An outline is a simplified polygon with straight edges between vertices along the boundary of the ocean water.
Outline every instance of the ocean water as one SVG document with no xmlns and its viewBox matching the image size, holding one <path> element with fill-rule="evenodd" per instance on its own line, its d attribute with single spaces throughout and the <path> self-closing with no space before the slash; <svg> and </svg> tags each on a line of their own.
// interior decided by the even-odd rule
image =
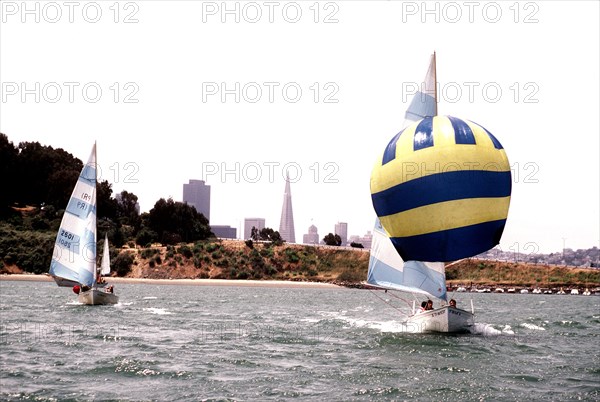
<svg viewBox="0 0 600 402">
<path fill-rule="evenodd" d="M 208 400 L 213 401 L 282 400 L 346 401 L 373 400 L 491 401 L 502 400 L 600 400 L 600 297 L 594 296 L 455 293 L 459 306 L 476 305 L 476 325 L 472 334 L 448 335 L 407 333 L 400 324 L 411 302 L 406 295 L 343 288 L 337 289 L 149 285 L 145 284 L 117 284 L 120 303 L 113 306 L 81 306 L 69 288 L 58 288 L 54 283 L 0 281 L 0 400 Z"/>
</svg>

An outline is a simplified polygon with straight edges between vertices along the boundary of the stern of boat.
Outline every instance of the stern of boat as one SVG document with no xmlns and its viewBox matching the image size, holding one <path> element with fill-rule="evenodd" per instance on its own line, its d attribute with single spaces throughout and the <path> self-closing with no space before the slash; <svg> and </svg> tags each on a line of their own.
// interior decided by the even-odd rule
<svg viewBox="0 0 600 402">
<path fill-rule="evenodd" d="M 474 325 L 474 315 L 470 312 L 461 309 L 445 306 L 440 308 L 419 313 L 409 317 L 407 321 L 407 326 L 416 332 L 426 333 L 430 332 L 441 333 L 462 333 L 469 332 Z"/>
</svg>

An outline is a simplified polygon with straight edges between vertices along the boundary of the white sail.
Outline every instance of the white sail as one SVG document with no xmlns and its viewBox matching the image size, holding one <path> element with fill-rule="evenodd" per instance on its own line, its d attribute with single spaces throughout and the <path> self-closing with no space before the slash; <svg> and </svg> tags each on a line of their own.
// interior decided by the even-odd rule
<svg viewBox="0 0 600 402">
<path fill-rule="evenodd" d="M 367 283 L 379 287 L 423 294 L 439 299 L 446 300 L 445 265 L 441 262 L 404 261 L 397 252 L 378 219 L 377 220 L 373 232 L 372 245 L 370 256 Z"/>
<path fill-rule="evenodd" d="M 380 287 L 424 294 L 439 299 L 446 300 L 445 266 L 443 262 L 404 261 L 396 250 L 381 224 L 378 218 L 375 224 L 370 255 L 367 283 Z M 427 73 L 419 91 L 414 95 L 409 107 L 406 112 L 402 129 L 423 118 L 437 115 L 436 66 L 435 52 L 431 58 Z"/>
<path fill-rule="evenodd" d="M 105 237 L 103 250 L 103 254 L 101 262 L 101 269 L 100 274 L 102 275 L 106 275 L 110 274 L 110 263 L 109 246 L 107 234 L 105 234 Z"/>
<path fill-rule="evenodd" d="M 57 236 L 49 273 L 57 278 L 90 286 L 94 283 L 96 270 L 96 145 L 94 144 L 88 161 L 81 172 L 65 211 Z"/>
<path fill-rule="evenodd" d="M 403 129 L 409 125 L 426 117 L 430 117 L 437 116 L 437 88 L 436 65 L 436 58 L 435 52 L 431 57 L 429 68 L 419 91 L 414 95 L 410 105 L 405 114 L 405 120 L 403 125 Z"/>
</svg>

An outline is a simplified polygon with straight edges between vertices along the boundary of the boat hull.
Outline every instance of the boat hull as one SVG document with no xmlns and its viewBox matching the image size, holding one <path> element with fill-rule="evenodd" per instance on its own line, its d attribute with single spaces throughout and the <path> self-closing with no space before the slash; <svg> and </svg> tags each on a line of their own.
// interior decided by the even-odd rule
<svg viewBox="0 0 600 402">
<path fill-rule="evenodd" d="M 71 287 L 71 288 L 76 285 L 78 285 L 80 284 L 76 281 L 71 280 L 55 276 L 51 276 L 59 287 Z"/>
<path fill-rule="evenodd" d="M 445 306 L 440 308 L 418 313 L 410 317 L 407 321 L 407 326 L 417 332 L 459 333 L 469 332 L 474 325 L 474 315 L 470 312 L 449 306 Z"/>
<path fill-rule="evenodd" d="M 78 301 L 83 304 L 90 305 L 104 305 L 117 304 L 119 299 L 114 293 L 110 293 L 104 290 L 98 289 L 91 289 L 89 290 L 80 292 L 78 296 Z"/>
</svg>

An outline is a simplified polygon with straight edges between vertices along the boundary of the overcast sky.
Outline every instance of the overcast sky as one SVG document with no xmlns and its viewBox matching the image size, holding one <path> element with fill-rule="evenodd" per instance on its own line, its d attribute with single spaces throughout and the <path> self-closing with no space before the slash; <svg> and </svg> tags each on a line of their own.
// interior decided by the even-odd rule
<svg viewBox="0 0 600 402">
<path fill-rule="evenodd" d="M 348 234 L 362 235 L 371 230 L 375 217 L 368 184 L 372 166 L 390 139 L 400 130 L 411 93 L 425 76 L 431 52 L 436 51 L 440 89 L 439 112 L 476 121 L 495 135 L 504 146 L 513 170 L 513 193 L 507 224 L 500 247 L 504 250 L 552 252 L 566 248 L 588 248 L 600 244 L 599 211 L 599 5 L 598 1 L 474 2 L 402 2 L 384 1 L 290 2 L 237 2 L 163 1 L 103 2 L 3 2 L 0 36 L 0 79 L 2 83 L 0 129 L 12 142 L 33 141 L 63 149 L 85 161 L 95 140 L 98 145 L 98 163 L 116 193 L 124 189 L 138 195 L 142 211 L 148 211 L 160 197 L 182 200 L 182 187 L 190 179 L 205 179 L 212 190 L 211 223 L 239 227 L 245 217 L 264 217 L 268 226 L 278 230 L 283 197 L 285 169 L 289 170 L 297 241 L 315 223 L 321 237 L 333 231 L 336 221 L 348 222 Z"/>
</svg>

